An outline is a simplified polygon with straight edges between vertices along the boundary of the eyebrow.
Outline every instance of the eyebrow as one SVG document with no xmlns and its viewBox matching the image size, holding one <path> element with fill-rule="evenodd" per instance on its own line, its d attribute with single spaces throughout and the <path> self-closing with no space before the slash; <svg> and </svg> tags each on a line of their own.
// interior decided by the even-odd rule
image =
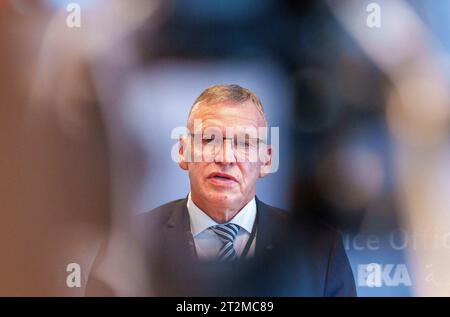
<svg viewBox="0 0 450 317">
<path fill-rule="evenodd" d="M 261 142 L 266 143 L 267 139 L 268 138 L 251 137 L 248 139 L 257 140 Z M 188 134 L 189 135 L 194 136 L 198 135 L 202 136 L 204 135 L 202 131 L 202 133 L 193 133 L 189 131 Z M 223 135 L 222 139 L 231 139 L 224 136 Z M 251 135 L 247 133 L 246 132 L 245 137 L 249 136 Z M 233 137 L 233 139 L 238 135 L 234 134 Z M 242 135 L 244 135 L 243 133 Z"/>
</svg>

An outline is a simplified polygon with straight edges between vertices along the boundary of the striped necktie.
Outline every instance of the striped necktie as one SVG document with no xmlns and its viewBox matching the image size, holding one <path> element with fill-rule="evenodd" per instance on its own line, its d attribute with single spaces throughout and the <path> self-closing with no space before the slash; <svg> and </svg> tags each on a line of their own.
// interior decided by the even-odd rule
<svg viewBox="0 0 450 317">
<path fill-rule="evenodd" d="M 218 235 L 223 244 L 219 251 L 218 256 L 218 261 L 231 261 L 237 259 L 238 257 L 234 248 L 233 243 L 235 239 L 240 228 L 238 225 L 230 223 L 222 225 L 218 225 L 210 227 L 213 232 Z"/>
</svg>

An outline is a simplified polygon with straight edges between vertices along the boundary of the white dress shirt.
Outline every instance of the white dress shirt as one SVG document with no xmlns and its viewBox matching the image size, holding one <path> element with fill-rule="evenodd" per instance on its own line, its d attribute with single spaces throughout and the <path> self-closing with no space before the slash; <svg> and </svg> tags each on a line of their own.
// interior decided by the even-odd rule
<svg viewBox="0 0 450 317">
<path fill-rule="evenodd" d="M 195 205 L 191 198 L 191 194 L 189 192 L 187 207 L 189 214 L 191 232 L 193 236 L 196 252 L 199 259 L 212 259 L 216 258 L 223 243 L 217 235 L 208 227 L 219 225 L 203 211 Z M 240 228 L 234 242 L 234 247 L 237 255 L 240 256 L 244 250 L 251 233 L 255 220 L 257 211 L 255 198 L 254 198 L 246 204 L 228 223 L 238 224 Z M 247 258 L 254 254 L 255 248 L 256 234 L 247 254 Z"/>
</svg>

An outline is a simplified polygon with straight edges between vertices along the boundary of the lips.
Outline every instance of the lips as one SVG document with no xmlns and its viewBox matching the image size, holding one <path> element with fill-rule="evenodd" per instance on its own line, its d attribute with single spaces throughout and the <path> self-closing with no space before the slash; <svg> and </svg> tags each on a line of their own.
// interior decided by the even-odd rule
<svg viewBox="0 0 450 317">
<path fill-rule="evenodd" d="M 213 172 L 208 175 L 208 179 L 209 179 L 221 182 L 238 182 L 236 178 L 233 176 L 229 174 L 220 172 Z"/>
</svg>

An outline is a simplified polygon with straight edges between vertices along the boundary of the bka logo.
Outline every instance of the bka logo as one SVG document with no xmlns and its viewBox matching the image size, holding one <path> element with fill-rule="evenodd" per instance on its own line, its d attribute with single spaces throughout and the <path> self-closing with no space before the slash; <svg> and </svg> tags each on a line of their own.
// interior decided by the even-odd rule
<svg viewBox="0 0 450 317">
<path fill-rule="evenodd" d="M 372 263 L 368 264 L 362 264 L 358 265 L 358 285 L 368 287 L 396 286 L 403 285 L 408 286 L 412 285 L 409 273 L 405 264 L 386 264 L 382 265 L 377 263 Z"/>
</svg>

